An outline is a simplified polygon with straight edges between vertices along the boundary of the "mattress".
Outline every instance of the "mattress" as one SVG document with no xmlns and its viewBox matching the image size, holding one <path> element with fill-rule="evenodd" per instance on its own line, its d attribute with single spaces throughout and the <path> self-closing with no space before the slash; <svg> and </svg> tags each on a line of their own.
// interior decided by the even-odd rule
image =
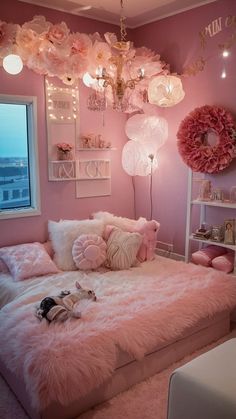
<svg viewBox="0 0 236 419">
<path fill-rule="evenodd" d="M 79 271 L 67 272 L 25 281 L 28 285 L 17 294 L 0 312 L 0 332 L 2 336 L 0 350 L 1 370 L 5 375 L 14 377 L 12 381 L 25 387 L 26 399 L 32 403 L 30 409 L 34 412 L 51 412 L 51 406 L 62 406 L 66 408 L 74 404 L 78 410 L 89 407 L 93 392 L 100 389 L 105 398 L 115 393 L 106 389 L 113 386 L 118 391 L 130 384 L 145 377 L 166 365 L 166 354 L 160 363 L 152 362 L 156 353 L 172 352 L 175 343 L 187 340 L 188 344 L 170 357 L 173 363 L 175 356 L 185 355 L 184 347 L 194 350 L 197 344 L 203 345 L 227 332 L 229 325 L 229 313 L 235 305 L 236 297 L 236 286 L 234 278 L 211 269 L 166 259 L 159 256 L 152 261 L 126 271 L 115 272 L 105 271 L 86 273 Z M 97 296 L 97 302 L 86 301 L 81 303 L 82 318 L 70 320 L 61 324 L 48 324 L 46 320 L 40 321 L 34 316 L 35 310 L 41 299 L 48 295 L 56 295 L 60 290 L 74 288 L 75 281 L 79 281 L 82 287 L 93 289 Z M 192 333 L 196 337 L 195 344 L 191 347 Z M 131 372 L 123 378 L 123 370 Z"/>
</svg>

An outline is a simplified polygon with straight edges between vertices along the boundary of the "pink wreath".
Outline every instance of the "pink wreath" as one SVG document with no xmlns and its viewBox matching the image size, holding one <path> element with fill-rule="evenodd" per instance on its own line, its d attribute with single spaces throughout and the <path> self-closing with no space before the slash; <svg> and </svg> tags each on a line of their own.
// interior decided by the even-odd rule
<svg viewBox="0 0 236 419">
<path fill-rule="evenodd" d="M 216 173 L 226 168 L 235 156 L 235 145 L 236 133 L 233 118 L 231 114 L 221 107 L 204 105 L 205 106 L 194 109 L 181 123 L 177 133 L 178 143 L 178 150 L 184 162 L 195 172 L 212 173 Z M 207 143 L 207 137 L 210 132 L 214 132 L 218 137 L 218 142 L 212 146 Z"/>
</svg>

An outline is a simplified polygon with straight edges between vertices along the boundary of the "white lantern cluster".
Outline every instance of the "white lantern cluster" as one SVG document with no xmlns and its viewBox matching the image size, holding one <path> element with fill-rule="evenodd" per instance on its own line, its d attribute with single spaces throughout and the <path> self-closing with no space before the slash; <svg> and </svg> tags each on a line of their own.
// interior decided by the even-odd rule
<svg viewBox="0 0 236 419">
<path fill-rule="evenodd" d="M 137 114 L 128 119 L 125 129 L 127 137 L 130 139 L 125 145 L 122 152 L 122 166 L 127 173 L 132 176 L 138 175 L 139 176 L 146 176 L 154 172 L 158 166 L 156 154 L 158 150 L 165 142 L 168 136 L 168 125 L 166 119 L 153 115 Z"/>
</svg>

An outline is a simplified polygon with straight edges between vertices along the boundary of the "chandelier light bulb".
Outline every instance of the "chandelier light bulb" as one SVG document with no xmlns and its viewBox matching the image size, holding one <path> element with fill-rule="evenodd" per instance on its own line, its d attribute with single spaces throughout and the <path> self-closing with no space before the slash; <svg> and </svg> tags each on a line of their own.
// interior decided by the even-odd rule
<svg viewBox="0 0 236 419">
<path fill-rule="evenodd" d="M 95 82 L 96 81 L 87 71 L 83 76 L 83 82 L 87 87 L 91 87 Z"/>
<path fill-rule="evenodd" d="M 20 56 L 15 54 L 10 54 L 3 58 L 3 67 L 6 72 L 12 75 L 16 75 L 20 73 L 21 72 L 23 68 L 23 64 L 22 60 Z"/>
</svg>

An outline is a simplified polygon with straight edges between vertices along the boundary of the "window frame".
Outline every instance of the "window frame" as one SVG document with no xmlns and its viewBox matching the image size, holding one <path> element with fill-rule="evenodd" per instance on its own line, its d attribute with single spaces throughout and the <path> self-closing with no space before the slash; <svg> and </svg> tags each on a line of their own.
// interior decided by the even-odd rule
<svg viewBox="0 0 236 419">
<path fill-rule="evenodd" d="M 8 95 L 0 94 L 0 104 L 13 104 L 26 105 L 27 123 L 28 145 L 29 178 L 29 182 L 31 198 L 31 207 L 26 207 L 6 209 L 0 209 L 0 219 L 18 218 L 23 217 L 32 216 L 36 216 L 41 215 L 40 189 L 39 172 L 38 146 L 37 133 L 37 97 L 33 96 L 13 95 Z"/>
</svg>

